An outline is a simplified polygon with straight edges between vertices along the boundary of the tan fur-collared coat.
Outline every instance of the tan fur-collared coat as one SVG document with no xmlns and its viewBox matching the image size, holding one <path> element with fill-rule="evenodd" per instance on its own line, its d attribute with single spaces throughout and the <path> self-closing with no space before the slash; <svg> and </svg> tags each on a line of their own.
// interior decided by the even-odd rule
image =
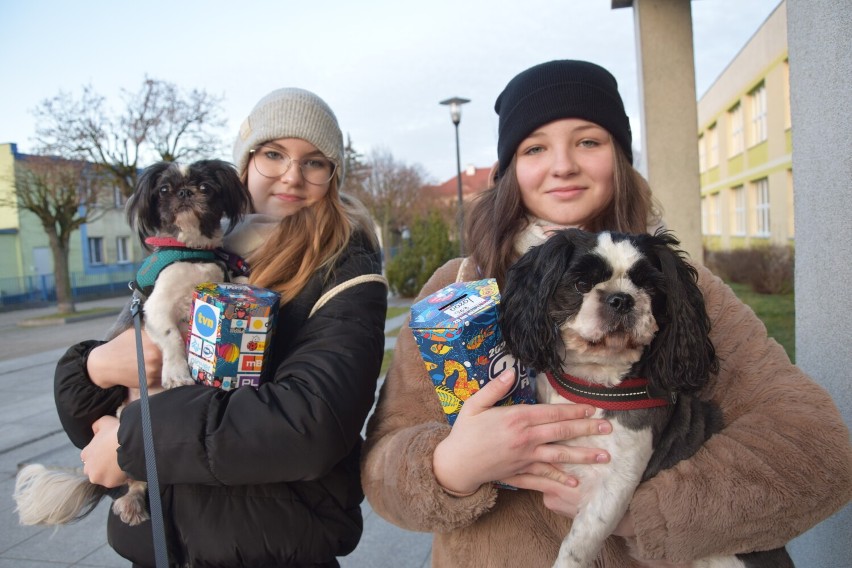
<svg viewBox="0 0 852 568">
<path fill-rule="evenodd" d="M 790 362 L 781 345 L 767 337 L 764 325 L 721 280 L 699 266 L 699 280 L 712 324 L 711 337 L 721 362 L 721 371 L 702 394 L 722 407 L 725 424 L 723 431 L 711 438 L 697 454 L 639 486 L 629 507 L 637 535 L 633 543 L 643 558 L 682 562 L 702 557 L 777 548 L 837 511 L 852 498 L 852 450 L 847 429 L 829 394 Z M 362 464 L 362 480 L 369 503 L 382 517 L 403 528 L 434 533 L 432 558 L 434 568 L 550 567 L 571 521 L 544 508 L 540 492 L 504 490 L 487 483 L 469 497 L 454 497 L 438 486 L 432 470 L 433 450 L 450 429 L 407 324 L 399 335 L 393 360 L 374 415 L 370 421 Z M 459 270 L 461 258 L 440 267 L 423 289 L 418 300 L 456 280 L 478 280 L 472 269 Z M 627 556 L 625 538 L 610 537 L 596 565 L 605 568 L 626 568 L 636 566 Z"/>
</svg>

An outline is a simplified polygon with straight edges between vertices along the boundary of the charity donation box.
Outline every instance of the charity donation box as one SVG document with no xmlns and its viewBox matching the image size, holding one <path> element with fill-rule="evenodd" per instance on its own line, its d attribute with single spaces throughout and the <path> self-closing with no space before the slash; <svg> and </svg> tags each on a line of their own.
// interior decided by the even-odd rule
<svg viewBox="0 0 852 568">
<path fill-rule="evenodd" d="M 190 370 L 197 383 L 229 390 L 242 386 L 258 387 L 272 371 L 266 367 L 279 308 L 280 296 L 274 291 L 246 284 L 228 283 L 207 283 L 197 286 L 193 294 L 190 328 L 187 347 Z"/>
<path fill-rule="evenodd" d="M 432 380 L 439 400 L 449 423 L 453 424 L 464 402 L 487 383 L 507 368 L 515 369 L 515 383 L 511 392 L 498 405 L 535 403 L 534 387 L 526 370 L 506 349 L 498 322 L 500 295 L 496 280 L 486 279 L 477 281 L 453 283 L 411 306 L 410 326 L 427 371 Z"/>
</svg>

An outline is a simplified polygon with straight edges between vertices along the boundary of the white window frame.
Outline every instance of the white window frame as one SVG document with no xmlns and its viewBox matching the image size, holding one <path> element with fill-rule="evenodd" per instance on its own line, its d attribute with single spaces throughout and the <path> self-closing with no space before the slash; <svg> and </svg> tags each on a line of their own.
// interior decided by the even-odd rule
<svg viewBox="0 0 852 568">
<path fill-rule="evenodd" d="M 742 153 L 744 150 L 744 129 L 743 112 L 741 103 L 737 102 L 728 112 L 730 135 L 730 142 L 728 156 L 732 157 Z"/>
<path fill-rule="evenodd" d="M 703 134 L 698 138 L 699 171 L 701 174 L 707 170 L 707 160 L 705 138 Z"/>
<path fill-rule="evenodd" d="M 702 204 L 707 206 L 702 208 L 702 216 L 703 230 L 706 235 L 721 235 L 721 197 L 719 192 L 707 195 Z"/>
<path fill-rule="evenodd" d="M 785 122 L 784 120 L 785 130 L 789 130 L 792 126 L 791 114 L 790 89 L 790 77 L 789 60 L 785 60 L 783 64 L 784 84 L 784 100 Z"/>
<path fill-rule="evenodd" d="M 126 202 L 126 198 L 124 196 L 120 187 L 116 185 L 113 189 L 113 203 L 115 208 L 123 208 Z"/>
<path fill-rule="evenodd" d="M 754 235 L 760 237 L 769 237 L 771 232 L 770 221 L 770 205 L 769 186 L 767 177 L 755 181 L 752 186 L 754 198 Z"/>
<path fill-rule="evenodd" d="M 719 165 L 718 131 L 715 124 L 709 128 L 707 132 L 708 140 L 708 149 L 707 164 L 708 168 L 713 168 Z"/>
<path fill-rule="evenodd" d="M 750 145 L 754 146 L 767 140 L 767 97 L 765 83 L 760 83 L 757 87 L 750 92 L 749 96 L 751 108 L 751 118 Z"/>
<path fill-rule="evenodd" d="M 733 211 L 733 226 L 732 234 L 736 236 L 745 236 L 747 233 L 747 203 L 745 187 L 741 185 L 731 188 Z"/>
<path fill-rule="evenodd" d="M 101 265 L 105 264 L 103 242 L 103 237 L 88 237 L 88 243 L 89 261 L 90 265 Z"/>
<path fill-rule="evenodd" d="M 116 260 L 117 264 L 125 264 L 133 262 L 130 257 L 130 238 L 126 236 L 116 237 Z"/>
</svg>

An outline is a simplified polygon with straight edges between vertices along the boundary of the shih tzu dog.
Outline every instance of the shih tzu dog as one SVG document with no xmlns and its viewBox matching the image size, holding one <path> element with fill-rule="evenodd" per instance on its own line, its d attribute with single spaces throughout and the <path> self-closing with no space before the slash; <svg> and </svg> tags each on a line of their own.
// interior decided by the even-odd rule
<svg viewBox="0 0 852 568">
<path fill-rule="evenodd" d="M 134 296 L 105 336 L 108 341 L 133 326 L 131 304 L 141 302 L 146 332 L 162 352 L 162 390 L 195 383 L 188 367 L 185 345 L 193 292 L 197 285 L 206 282 L 221 282 L 245 267 L 238 258 L 222 250 L 223 234 L 231 231 L 251 208 L 251 197 L 231 164 L 218 160 L 202 160 L 187 165 L 165 162 L 156 163 L 143 172 L 126 206 L 127 219 L 150 254 L 144 261 L 132 285 Z M 110 490 L 90 483 L 81 470 L 49 469 L 39 464 L 31 464 L 19 470 L 14 495 L 21 525 L 64 524 L 84 518 Z M 113 501 L 113 510 L 126 524 L 137 525 L 148 518 L 145 505 L 146 483 L 130 480 L 127 493 Z M 131 389 L 130 399 L 137 398 L 138 389 Z M 150 389 L 151 395 L 161 389 Z"/>
<path fill-rule="evenodd" d="M 537 401 L 547 403 L 585 403 L 598 407 L 595 417 L 609 419 L 613 428 L 611 435 L 570 439 L 562 444 L 606 449 L 611 455 L 610 464 L 564 465 L 565 470 L 578 478 L 584 491 L 580 510 L 560 548 L 554 568 L 590 568 L 601 548 L 621 520 L 639 483 L 693 455 L 723 425 L 720 409 L 695 395 L 720 368 L 709 334 L 710 323 L 697 282 L 697 271 L 686 262 L 678 242 L 668 231 L 638 235 L 562 229 L 521 257 L 509 270 L 502 296 L 500 322 L 508 350 L 523 364 L 537 371 Z M 702 559 L 693 565 L 705 568 L 764 567 L 782 568 L 794 566 L 783 548 L 771 551 Z"/>
</svg>

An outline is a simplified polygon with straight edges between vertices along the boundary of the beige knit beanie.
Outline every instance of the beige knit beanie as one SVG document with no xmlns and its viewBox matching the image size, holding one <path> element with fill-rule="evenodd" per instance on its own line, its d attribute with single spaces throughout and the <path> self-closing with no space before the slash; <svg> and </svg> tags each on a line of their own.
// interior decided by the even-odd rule
<svg viewBox="0 0 852 568">
<path fill-rule="evenodd" d="M 244 173 L 248 163 L 250 150 L 262 143 L 281 138 L 299 138 L 309 142 L 315 146 L 338 166 L 335 174 L 338 179 L 338 188 L 342 185 L 345 175 L 343 137 L 336 118 L 332 110 L 320 97 L 309 91 L 297 88 L 283 88 L 271 92 L 258 102 L 241 126 L 233 150 L 233 160 L 241 176 Z"/>
</svg>

